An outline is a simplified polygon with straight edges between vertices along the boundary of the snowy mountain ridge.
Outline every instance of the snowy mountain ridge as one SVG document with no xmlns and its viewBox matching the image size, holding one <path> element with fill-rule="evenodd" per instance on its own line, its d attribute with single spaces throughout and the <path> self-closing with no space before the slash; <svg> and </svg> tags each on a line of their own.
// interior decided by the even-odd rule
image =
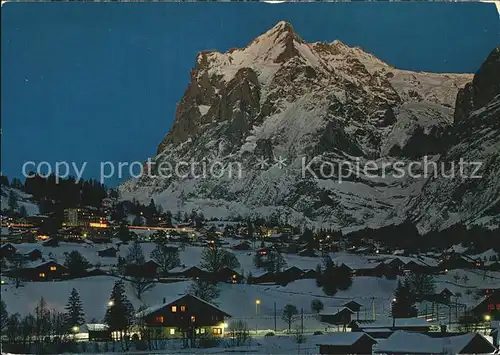
<svg viewBox="0 0 500 355">
<path fill-rule="evenodd" d="M 473 79 L 473 74 L 437 74 L 397 69 L 357 47 L 352 48 L 337 40 L 330 43 L 307 43 L 296 34 L 290 24 L 282 21 L 241 49 L 232 49 L 225 53 L 210 51 L 199 53 L 186 92 L 178 105 L 173 126 L 159 146 L 155 160 L 156 166 L 162 162 L 218 162 L 227 169 L 232 164 L 241 164 L 241 177 L 228 176 L 196 178 L 194 171 L 183 177 L 156 177 L 146 176 L 125 182 L 120 188 L 122 198 L 147 202 L 151 198 L 171 211 L 201 210 L 206 217 L 251 216 L 275 216 L 293 224 L 352 229 L 398 223 L 406 218 L 413 199 L 420 194 L 426 182 L 425 178 L 383 176 L 380 169 L 375 174 L 357 173 L 340 181 L 342 169 L 318 176 L 304 176 L 304 161 L 309 162 L 311 171 L 321 172 L 321 165 L 338 166 L 349 163 L 348 169 L 352 174 L 354 164 L 375 163 L 379 166 L 401 161 L 404 166 L 427 155 L 435 162 L 446 151 L 449 133 L 453 126 L 454 106 L 458 91 Z"/>
</svg>

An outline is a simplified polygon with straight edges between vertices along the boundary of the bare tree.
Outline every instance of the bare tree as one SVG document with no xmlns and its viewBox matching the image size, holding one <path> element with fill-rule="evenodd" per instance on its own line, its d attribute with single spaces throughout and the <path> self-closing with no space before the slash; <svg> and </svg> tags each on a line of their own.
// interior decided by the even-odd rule
<svg viewBox="0 0 500 355">
<path fill-rule="evenodd" d="M 159 265 L 160 271 L 163 275 L 167 275 L 168 271 L 180 265 L 180 259 L 179 252 L 177 248 L 161 244 L 157 244 L 155 248 L 151 253 L 151 258 Z"/>
<path fill-rule="evenodd" d="M 248 325 L 245 321 L 241 320 L 237 320 L 230 323 L 228 329 L 228 334 L 232 341 L 233 346 L 240 346 L 246 344 L 250 339 L 250 333 Z"/>
<path fill-rule="evenodd" d="M 207 280 L 197 279 L 191 284 L 187 290 L 187 292 L 191 294 L 208 302 L 212 302 L 219 297 L 220 293 L 221 292 L 217 289 L 217 285 Z"/>
<path fill-rule="evenodd" d="M 291 304 L 287 304 L 284 308 L 283 311 L 282 318 L 288 325 L 288 330 L 290 333 L 292 324 L 295 320 L 296 316 L 298 313 L 297 307 Z"/>
<path fill-rule="evenodd" d="M 210 272 L 217 272 L 223 268 L 226 267 L 234 269 L 240 267 L 240 263 L 234 254 L 216 245 L 211 245 L 203 250 L 201 257 L 201 267 L 204 268 Z"/>
<path fill-rule="evenodd" d="M 142 298 L 143 294 L 153 289 L 156 285 L 155 281 L 153 280 L 140 275 L 136 275 L 131 277 L 129 281 L 130 285 L 130 287 L 134 293 L 136 297 L 140 300 L 142 300 Z"/>
</svg>

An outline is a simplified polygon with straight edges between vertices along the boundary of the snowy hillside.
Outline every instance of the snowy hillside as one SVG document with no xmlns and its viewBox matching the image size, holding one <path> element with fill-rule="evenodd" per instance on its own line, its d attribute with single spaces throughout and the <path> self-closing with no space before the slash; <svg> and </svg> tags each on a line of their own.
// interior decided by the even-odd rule
<svg viewBox="0 0 500 355">
<path fill-rule="evenodd" d="M 9 196 L 12 191 L 16 199 L 17 207 L 17 211 L 23 206 L 24 206 L 28 215 L 35 215 L 39 214 L 39 208 L 37 204 L 32 201 L 32 196 L 14 188 L 6 186 L 1 186 L 1 210 L 9 209 Z"/>
<path fill-rule="evenodd" d="M 455 100 L 459 89 L 474 78 L 468 74 L 439 74 L 409 71 L 397 69 L 356 47 L 352 48 L 337 40 L 330 43 L 306 43 L 288 23 L 282 21 L 243 48 L 221 53 L 213 51 L 199 53 L 189 86 L 178 106 L 173 127 L 160 144 L 151 173 L 155 175 L 128 181 L 120 187 L 121 198 L 147 202 L 153 197 L 156 203 L 171 211 L 201 210 L 206 217 L 253 216 L 276 216 L 293 224 L 345 228 L 376 227 L 402 221 L 413 206 L 409 202 L 419 196 L 427 179 L 383 173 L 382 166 L 399 162 L 405 169 L 413 161 L 421 161 L 425 155 L 435 162 L 448 148 L 448 136 L 454 125 L 453 119 Z M 202 176 L 203 169 L 199 164 L 182 176 L 157 177 L 159 163 L 169 164 L 175 169 L 178 163 L 192 161 L 218 167 L 217 174 L 212 171 Z M 375 170 L 355 172 L 357 166 L 377 164 Z M 423 216 L 418 222 L 427 229 L 427 217 Z"/>
</svg>

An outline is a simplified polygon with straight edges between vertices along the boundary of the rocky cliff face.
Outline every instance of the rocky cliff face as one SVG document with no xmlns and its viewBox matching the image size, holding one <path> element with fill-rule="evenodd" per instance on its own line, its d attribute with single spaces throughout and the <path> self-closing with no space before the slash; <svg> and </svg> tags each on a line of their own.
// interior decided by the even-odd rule
<svg viewBox="0 0 500 355">
<path fill-rule="evenodd" d="M 434 176 L 429 179 L 420 194 L 414 198 L 410 204 L 410 214 L 420 225 L 422 229 L 427 230 L 445 227 L 460 221 L 476 224 L 495 226 L 500 225 L 500 47 L 496 47 L 475 75 L 473 80 L 460 90 L 457 97 L 455 116 L 455 122 L 450 131 L 446 151 L 439 160 L 446 169 L 444 175 L 453 177 Z M 470 164 L 464 165 L 464 173 L 470 177 L 465 179 L 459 171 L 460 161 Z M 473 172 L 478 178 L 470 178 Z"/>
<path fill-rule="evenodd" d="M 400 221 L 414 209 L 423 210 L 416 201 L 426 183 L 426 178 L 397 177 L 383 173 L 382 165 L 399 161 L 404 166 L 427 155 L 435 162 L 449 149 L 450 134 L 455 128 L 453 124 L 454 106 L 458 91 L 473 79 L 472 75 L 419 73 L 397 69 L 358 48 L 349 47 L 339 41 L 328 43 L 307 43 L 296 34 L 290 24 L 281 22 L 251 42 L 247 47 L 222 53 L 211 51 L 198 54 L 188 88 L 177 108 L 173 127 L 158 147 L 153 173 L 157 173 L 160 162 L 175 167 L 181 162 L 207 163 L 205 171 L 217 163 L 218 169 L 202 176 L 203 164 L 198 164 L 183 176 L 159 177 L 144 176 L 137 180 L 130 180 L 120 187 L 122 197 L 148 201 L 152 197 L 170 211 L 200 209 L 207 217 L 275 215 L 292 223 L 322 225 L 344 228 L 374 227 Z M 470 112 L 483 103 L 474 92 L 483 93 L 488 84 L 477 78 L 477 89 L 465 87 L 464 91 L 473 93 L 464 99 L 464 112 Z M 355 172 L 357 164 L 361 166 L 368 162 L 377 166 L 370 171 Z M 227 171 L 233 167 L 232 177 Z"/>
</svg>

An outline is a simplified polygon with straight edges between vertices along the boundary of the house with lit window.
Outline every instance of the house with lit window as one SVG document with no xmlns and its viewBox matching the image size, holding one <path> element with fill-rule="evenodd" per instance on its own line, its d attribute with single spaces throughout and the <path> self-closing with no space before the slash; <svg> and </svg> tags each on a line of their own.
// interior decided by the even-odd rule
<svg viewBox="0 0 500 355">
<path fill-rule="evenodd" d="M 138 322 L 147 328 L 148 336 L 152 339 L 181 338 L 194 340 L 196 338 L 206 335 L 215 336 L 219 337 L 224 336 L 224 330 L 226 327 L 226 320 L 230 315 L 216 306 L 197 297 L 191 294 L 186 295 L 168 300 L 164 299 L 162 303 L 158 305 L 150 307 L 136 314 L 135 316 Z"/>
<path fill-rule="evenodd" d="M 10 273 L 18 275 L 24 279 L 28 281 L 43 281 L 58 280 L 65 279 L 69 274 L 69 270 L 64 266 L 54 261 L 50 260 L 51 261 L 39 261 L 28 264 L 23 269 L 13 270 Z"/>
<path fill-rule="evenodd" d="M 493 292 L 479 300 L 478 304 L 471 308 L 469 312 L 470 315 L 475 317 L 479 319 L 484 319 L 488 318 L 494 320 L 500 320 L 500 292 Z"/>
</svg>

